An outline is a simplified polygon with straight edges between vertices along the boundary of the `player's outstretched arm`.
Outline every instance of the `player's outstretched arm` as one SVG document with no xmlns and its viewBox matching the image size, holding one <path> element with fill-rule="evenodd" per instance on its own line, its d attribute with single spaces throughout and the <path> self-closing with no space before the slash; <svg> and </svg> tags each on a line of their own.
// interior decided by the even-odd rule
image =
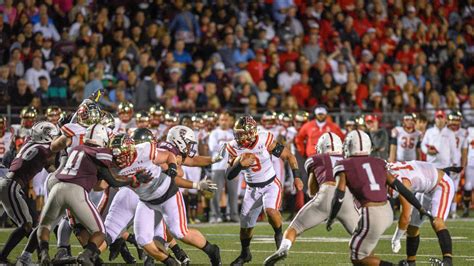
<svg viewBox="0 0 474 266">
<path fill-rule="evenodd" d="M 177 161 L 176 157 L 172 152 L 162 149 L 157 149 L 155 157 L 153 161 L 154 164 L 158 165 L 166 163 L 168 165 L 168 169 L 166 170 L 166 174 L 171 177 L 173 178 L 177 176 Z"/>
<path fill-rule="evenodd" d="M 337 215 L 341 208 L 344 198 L 346 187 L 346 176 L 344 172 L 339 172 L 336 176 L 337 183 L 335 193 L 332 201 L 330 213 L 328 219 L 326 223 L 326 227 L 327 231 L 333 230 L 332 229 L 332 224 Z"/>
<path fill-rule="evenodd" d="M 226 178 L 227 180 L 231 180 L 238 176 L 238 175 L 244 168 L 242 164 L 241 163 L 241 157 L 238 157 L 236 158 L 232 156 L 229 156 L 229 166 L 226 170 Z"/>
<path fill-rule="evenodd" d="M 188 157 L 184 160 L 183 165 L 192 167 L 196 166 L 200 167 L 204 167 L 221 161 L 224 159 L 227 153 L 226 144 L 225 144 L 223 145 L 222 145 L 218 153 L 212 157 L 210 156 L 200 156 Z"/>
<path fill-rule="evenodd" d="M 280 143 L 276 141 L 275 141 L 269 145 L 267 149 L 271 154 L 288 162 L 292 171 L 294 179 L 294 184 L 297 190 L 302 190 L 303 188 L 303 183 L 300 177 L 301 175 L 299 169 L 298 163 L 296 157 L 291 153 L 289 149 Z"/>
<path fill-rule="evenodd" d="M 133 184 L 134 180 L 127 177 L 118 175 L 118 170 L 114 168 L 112 168 L 101 166 L 97 166 L 98 176 L 99 179 L 103 179 L 104 180 L 112 187 L 121 187 L 131 185 Z"/>
</svg>

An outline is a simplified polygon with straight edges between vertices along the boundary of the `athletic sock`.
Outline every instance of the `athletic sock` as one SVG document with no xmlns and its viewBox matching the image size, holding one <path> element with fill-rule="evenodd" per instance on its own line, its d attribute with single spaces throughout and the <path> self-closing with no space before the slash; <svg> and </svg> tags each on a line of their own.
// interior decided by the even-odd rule
<svg viewBox="0 0 474 266">
<path fill-rule="evenodd" d="M 407 235 L 406 248 L 406 253 L 408 257 L 415 256 L 416 256 L 419 245 L 420 240 L 420 236 L 418 235 L 414 237 L 408 236 Z"/>
<path fill-rule="evenodd" d="M 23 238 L 27 236 L 27 232 L 23 226 L 19 226 L 21 227 L 16 228 L 10 235 L 3 249 L 0 253 L 0 257 L 5 258 L 7 258 L 12 250 L 14 249 Z"/>
<path fill-rule="evenodd" d="M 281 244 L 279 249 L 282 250 L 289 250 L 291 248 L 292 244 L 292 243 L 288 238 L 287 240 L 286 238 L 282 240 Z"/>
<path fill-rule="evenodd" d="M 249 255 L 250 253 L 250 248 L 249 250 L 250 243 L 252 238 L 249 238 L 245 239 L 241 239 L 241 252 L 240 256 L 243 257 L 245 257 Z"/>
<path fill-rule="evenodd" d="M 444 258 L 445 256 L 445 254 L 449 254 L 449 257 L 452 253 L 452 240 L 449 232 L 447 229 L 443 229 L 435 233 L 439 236 L 438 237 L 439 244 Z"/>
<path fill-rule="evenodd" d="M 223 218 L 227 217 L 226 216 L 226 207 L 220 207 L 220 211 Z"/>
<path fill-rule="evenodd" d="M 39 244 L 40 250 L 49 250 L 49 242 L 47 241 L 43 241 L 42 239 Z"/>
<path fill-rule="evenodd" d="M 281 245 L 281 242 L 283 237 L 282 232 L 282 226 L 281 226 L 277 228 L 273 228 L 274 230 L 274 238 L 276 246 L 276 247 L 278 250 Z"/>
<path fill-rule="evenodd" d="M 100 254 L 100 251 L 96 244 L 92 242 L 88 242 L 85 247 L 85 249 L 91 250 L 93 253 L 94 254 Z"/>
<path fill-rule="evenodd" d="M 201 250 L 207 254 L 208 256 L 212 256 L 215 250 L 215 246 L 210 243 L 211 242 L 206 241 L 206 244 L 205 245 Z"/>
<path fill-rule="evenodd" d="M 137 245 L 136 239 L 134 234 L 132 233 L 131 233 L 126 240 L 128 242 L 134 245 Z"/>
<path fill-rule="evenodd" d="M 38 227 L 33 230 L 28 239 L 27 245 L 26 246 L 24 250 L 24 252 L 26 252 L 32 254 L 38 247 L 38 240 L 37 233 Z"/>
<path fill-rule="evenodd" d="M 463 197 L 463 204 L 465 209 L 469 210 L 471 202 L 471 197 L 472 191 L 470 190 L 464 190 Z"/>
<path fill-rule="evenodd" d="M 379 265 L 382 266 L 393 266 L 394 264 L 390 262 L 381 260 Z"/>
</svg>

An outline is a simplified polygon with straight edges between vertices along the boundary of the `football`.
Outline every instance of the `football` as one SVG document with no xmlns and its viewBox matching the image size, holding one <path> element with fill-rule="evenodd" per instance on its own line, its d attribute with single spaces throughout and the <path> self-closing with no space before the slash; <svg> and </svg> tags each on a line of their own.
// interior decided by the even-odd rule
<svg viewBox="0 0 474 266">
<path fill-rule="evenodd" d="M 252 158 L 256 156 L 252 153 L 244 153 L 240 155 L 235 159 L 237 160 L 234 160 L 234 163 L 238 161 L 240 162 L 242 160 L 248 158 Z M 243 168 L 247 168 L 249 167 L 245 167 Z"/>
</svg>

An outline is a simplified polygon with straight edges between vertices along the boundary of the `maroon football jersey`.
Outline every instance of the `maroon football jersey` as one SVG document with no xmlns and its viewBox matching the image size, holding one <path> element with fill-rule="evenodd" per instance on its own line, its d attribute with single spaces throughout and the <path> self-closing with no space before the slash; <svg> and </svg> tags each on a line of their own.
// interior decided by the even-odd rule
<svg viewBox="0 0 474 266">
<path fill-rule="evenodd" d="M 102 166 L 109 167 L 112 163 L 112 154 L 110 149 L 106 148 L 95 147 L 84 145 L 80 145 L 73 148 L 72 149 L 65 165 L 60 168 L 57 178 L 62 181 L 76 184 L 82 186 L 88 193 L 98 181 L 97 172 L 97 166 Z"/>
<path fill-rule="evenodd" d="M 383 160 L 378 158 L 366 156 L 362 156 L 360 157 L 351 157 L 337 162 L 333 170 L 335 175 L 340 172 L 344 172 L 346 175 L 346 184 L 356 199 L 362 204 L 369 202 L 383 202 L 387 200 L 386 179 L 386 162 Z"/>
<path fill-rule="evenodd" d="M 13 161 L 10 167 L 9 171 L 15 173 L 15 178 L 23 180 L 23 184 L 28 184 L 29 181 L 33 179 L 35 175 L 43 169 L 48 167 L 48 161 L 49 157 L 53 154 L 50 149 L 50 144 L 40 144 L 29 141 L 23 146 Z"/>
<path fill-rule="evenodd" d="M 305 168 L 308 173 L 312 172 L 316 178 L 318 185 L 320 185 L 326 182 L 336 182 L 333 174 L 333 169 L 337 161 L 343 160 L 343 157 L 338 155 L 321 154 L 317 154 L 307 159 L 305 163 Z"/>
</svg>

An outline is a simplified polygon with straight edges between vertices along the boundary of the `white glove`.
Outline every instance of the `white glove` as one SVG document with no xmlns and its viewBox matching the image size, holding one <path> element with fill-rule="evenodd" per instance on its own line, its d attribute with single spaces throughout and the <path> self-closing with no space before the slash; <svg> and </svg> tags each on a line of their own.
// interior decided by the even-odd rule
<svg viewBox="0 0 474 266">
<path fill-rule="evenodd" d="M 227 144 L 224 144 L 216 155 L 212 157 L 212 163 L 216 163 L 222 161 L 225 157 L 227 152 L 226 147 Z"/>
<path fill-rule="evenodd" d="M 217 185 L 210 180 L 206 179 L 204 179 L 197 183 L 193 183 L 193 188 L 197 189 L 200 191 L 204 191 L 215 192 L 217 189 Z"/>
<path fill-rule="evenodd" d="M 406 231 L 407 230 L 402 230 L 397 227 L 397 228 L 392 238 L 391 244 L 392 250 L 394 253 L 398 253 L 400 251 L 401 247 L 401 239 L 405 233 Z"/>
</svg>

